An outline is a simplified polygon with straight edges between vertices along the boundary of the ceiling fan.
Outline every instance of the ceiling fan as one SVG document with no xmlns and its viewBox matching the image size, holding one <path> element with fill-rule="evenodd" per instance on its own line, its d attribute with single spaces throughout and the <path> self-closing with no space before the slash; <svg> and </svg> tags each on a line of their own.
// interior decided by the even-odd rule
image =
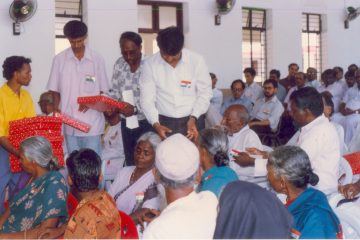
<svg viewBox="0 0 360 240">
<path fill-rule="evenodd" d="M 37 1 L 35 0 L 13 0 L 13 1 L 10 6 L 9 10 L 9 14 L 11 18 L 15 21 L 13 24 L 13 34 L 16 35 L 20 35 L 20 30 L 21 27 L 20 22 L 24 22 L 28 20 L 35 14 L 37 7 Z"/>
</svg>

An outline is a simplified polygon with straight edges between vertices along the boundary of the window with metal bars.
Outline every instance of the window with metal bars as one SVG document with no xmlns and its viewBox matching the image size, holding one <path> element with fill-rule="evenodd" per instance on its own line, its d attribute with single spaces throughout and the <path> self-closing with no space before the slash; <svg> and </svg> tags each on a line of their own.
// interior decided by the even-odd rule
<svg viewBox="0 0 360 240">
<path fill-rule="evenodd" d="M 182 3 L 173 2 L 151 1 L 138 0 L 138 20 L 139 26 L 138 30 L 143 40 L 143 46 L 142 51 L 147 55 L 153 54 L 158 51 L 156 40 L 157 33 L 162 29 L 164 29 L 170 26 L 176 26 L 182 30 L 183 30 L 183 7 Z"/>
<path fill-rule="evenodd" d="M 266 11 L 262 9 L 246 8 L 242 8 L 242 57 L 243 69 L 250 67 L 254 68 L 258 74 L 254 81 L 260 82 L 264 82 L 266 79 L 266 68 L 267 64 L 266 57 Z"/>
<path fill-rule="evenodd" d="M 56 54 L 69 47 L 70 45 L 63 33 L 63 28 L 66 23 L 72 20 L 78 20 L 82 21 L 82 0 L 55 0 L 55 52 Z"/>
<path fill-rule="evenodd" d="M 303 61 L 303 65 L 304 73 L 308 67 L 312 67 L 317 69 L 318 75 L 318 79 L 320 79 L 322 68 L 321 44 L 321 14 L 302 13 L 302 43 Z"/>
</svg>

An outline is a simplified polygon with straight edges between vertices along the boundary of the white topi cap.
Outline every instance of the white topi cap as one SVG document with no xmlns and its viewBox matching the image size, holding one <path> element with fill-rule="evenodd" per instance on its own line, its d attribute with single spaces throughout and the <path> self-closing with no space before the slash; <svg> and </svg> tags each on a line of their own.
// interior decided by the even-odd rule
<svg viewBox="0 0 360 240">
<path fill-rule="evenodd" d="M 159 145 L 156 150 L 155 163 L 157 170 L 165 177 L 171 180 L 179 181 L 181 180 L 185 180 L 194 174 L 198 170 L 200 162 L 199 161 L 199 151 L 197 147 L 191 141 L 181 134 L 174 134 L 163 141 Z"/>
</svg>

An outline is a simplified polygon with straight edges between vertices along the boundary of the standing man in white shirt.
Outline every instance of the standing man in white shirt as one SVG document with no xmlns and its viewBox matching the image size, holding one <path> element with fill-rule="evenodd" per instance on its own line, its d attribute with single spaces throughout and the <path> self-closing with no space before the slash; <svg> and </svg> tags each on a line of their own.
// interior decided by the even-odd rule
<svg viewBox="0 0 360 240">
<path fill-rule="evenodd" d="M 143 71 L 140 78 L 140 103 L 146 117 L 162 139 L 166 138 L 169 134 L 181 133 L 194 141 L 198 135 L 198 131 L 205 127 L 204 115 L 208 109 L 212 95 L 211 82 L 208 69 L 203 58 L 199 55 L 183 48 L 184 44 L 184 36 L 180 29 L 173 27 L 169 27 L 160 31 L 157 37 L 157 41 L 160 51 L 147 59 L 144 64 Z"/>
<path fill-rule="evenodd" d="M 259 99 L 263 97 L 263 91 L 261 85 L 257 84 L 254 80 L 256 75 L 256 73 L 255 69 L 251 68 L 245 68 L 245 69 L 243 72 L 245 76 L 246 82 L 246 86 L 244 94 L 246 97 L 250 98 L 253 104 Z"/>
<path fill-rule="evenodd" d="M 90 131 L 85 133 L 66 125 L 64 127 L 64 132 L 66 144 L 69 153 L 80 148 L 89 148 L 95 151 L 99 155 L 101 155 L 101 144 L 100 137 L 104 130 L 105 121 L 102 113 L 92 109 L 88 109 L 84 106 L 78 105 L 77 98 L 81 96 L 89 96 L 98 95 L 103 92 L 107 92 L 109 87 L 108 79 L 106 75 L 105 64 L 103 58 L 84 44 L 87 37 L 87 26 L 81 21 L 74 20 L 67 23 L 64 27 L 64 34 L 70 42 L 71 47 L 63 51 L 55 56 L 47 86 L 47 89 L 52 92 L 56 109 L 69 116 L 91 125 Z"/>
</svg>

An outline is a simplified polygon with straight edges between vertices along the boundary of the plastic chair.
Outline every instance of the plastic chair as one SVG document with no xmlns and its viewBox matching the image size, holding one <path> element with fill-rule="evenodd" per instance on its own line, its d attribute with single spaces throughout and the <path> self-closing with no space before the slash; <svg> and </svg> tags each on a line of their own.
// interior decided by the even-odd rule
<svg viewBox="0 0 360 240">
<path fill-rule="evenodd" d="M 270 145 L 272 147 L 276 147 L 282 145 L 281 141 L 279 136 L 281 131 L 282 125 L 282 118 L 281 116 L 276 130 L 277 131 L 269 133 L 261 134 L 261 142 L 266 145 Z"/>
<path fill-rule="evenodd" d="M 139 237 L 136 226 L 131 217 L 125 213 L 119 210 L 119 213 L 121 221 L 121 238 L 124 239 L 139 239 Z"/>
</svg>

